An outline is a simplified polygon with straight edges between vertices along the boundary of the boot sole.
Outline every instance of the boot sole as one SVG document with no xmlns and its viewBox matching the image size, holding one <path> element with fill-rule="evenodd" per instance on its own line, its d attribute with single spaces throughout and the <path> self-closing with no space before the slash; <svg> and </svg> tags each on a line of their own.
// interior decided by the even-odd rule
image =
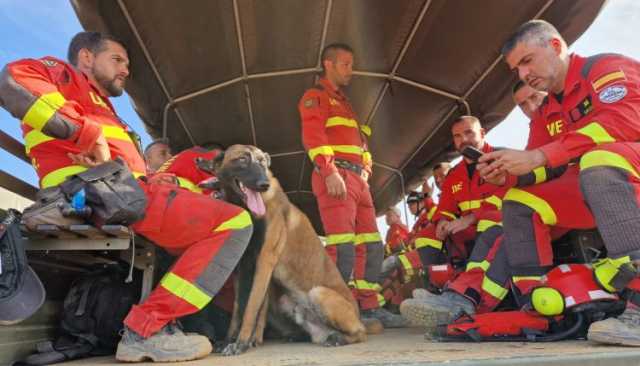
<svg viewBox="0 0 640 366">
<path fill-rule="evenodd" d="M 140 362 L 148 360 L 155 362 L 176 362 L 196 360 L 208 356 L 213 350 L 211 344 L 207 347 L 204 343 L 197 351 L 195 354 L 183 355 L 176 354 L 176 351 L 167 352 L 159 350 L 155 350 L 152 352 L 147 351 L 134 346 L 129 346 L 119 345 L 115 356 L 116 360 L 123 362 Z"/>
<path fill-rule="evenodd" d="M 408 303 L 405 300 L 400 307 L 400 311 L 403 317 L 409 321 L 412 326 L 417 326 L 424 327 L 429 332 L 435 331 L 438 325 L 449 323 L 454 315 L 447 311 L 441 311 L 434 309 L 429 309 L 420 303 L 416 304 Z"/>
<path fill-rule="evenodd" d="M 592 331 L 590 328 L 587 337 L 588 340 L 600 343 L 613 345 L 632 346 L 636 347 L 640 346 L 640 341 L 637 337 L 631 338 L 622 336 L 619 332 L 617 333 L 599 330 Z"/>
</svg>

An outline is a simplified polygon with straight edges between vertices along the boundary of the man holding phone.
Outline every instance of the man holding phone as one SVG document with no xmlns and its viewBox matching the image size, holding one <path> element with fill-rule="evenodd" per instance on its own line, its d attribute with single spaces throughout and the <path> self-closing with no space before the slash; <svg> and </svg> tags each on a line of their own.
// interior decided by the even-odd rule
<svg viewBox="0 0 640 366">
<path fill-rule="evenodd" d="M 434 265 L 445 248 L 444 242 L 448 237 L 453 244 L 447 248 L 449 256 L 469 257 L 466 267 L 466 271 L 446 286 L 442 295 L 429 294 L 420 298 L 404 300 L 400 308 L 401 313 L 414 324 L 432 328 L 439 324 L 449 322 L 453 316 L 461 310 L 474 314 L 476 310 L 485 311 L 492 309 L 508 294 L 504 284 L 508 280 L 506 268 L 492 269 L 490 263 L 496 254 L 502 230 L 500 225 L 502 197 L 506 188 L 488 184 L 481 178 L 476 170 L 476 160 L 481 154 L 495 151 L 485 140 L 485 132 L 477 118 L 472 116 L 462 116 L 454 122 L 451 130 L 454 144 L 457 151 L 466 155 L 461 162 L 451 169 L 442 184 L 442 194 L 432 221 L 436 224 L 427 228 L 415 241 L 424 268 Z M 467 256 L 472 247 L 471 255 Z"/>
</svg>

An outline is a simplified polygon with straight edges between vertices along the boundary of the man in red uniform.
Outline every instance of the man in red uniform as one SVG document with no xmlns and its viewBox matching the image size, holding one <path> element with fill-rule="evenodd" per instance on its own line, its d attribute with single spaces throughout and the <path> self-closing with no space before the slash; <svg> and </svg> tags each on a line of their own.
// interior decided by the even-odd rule
<svg viewBox="0 0 640 366">
<path fill-rule="evenodd" d="M 423 297 L 405 300 L 401 305 L 400 310 L 403 316 L 415 324 L 424 326 L 430 329 L 441 323 L 449 322 L 452 316 L 461 310 L 471 314 L 479 308 L 485 311 L 481 305 L 487 304 L 487 308 L 494 308 L 507 294 L 506 282 L 508 278 L 505 268 L 492 268 L 491 264 L 499 247 L 499 238 L 502 233 L 500 208 L 504 189 L 484 182 L 476 169 L 476 163 L 464 157 L 461 162 L 449 171 L 442 185 L 442 193 L 435 213 L 432 219 L 435 224 L 428 227 L 418 235 L 416 242 L 420 263 L 424 268 L 450 266 L 449 261 L 466 263 L 466 270 L 447 285 L 441 295 L 431 294 Z M 468 145 L 487 153 L 494 150 L 485 140 L 485 134 L 478 119 L 472 116 L 462 116 L 452 125 L 452 134 L 455 147 L 460 152 Z M 445 246 L 443 241 L 450 236 L 450 245 L 446 248 L 448 260 L 444 255 Z M 485 276 L 490 269 L 497 275 Z M 499 277 L 498 281 L 491 278 Z"/>
<path fill-rule="evenodd" d="M 0 104 L 22 122 L 25 146 L 40 179 L 41 188 L 53 187 L 65 181 L 67 177 L 117 157 L 125 162 L 134 175 L 143 176 L 145 167 L 136 139 L 131 137 L 127 127 L 116 115 L 108 97 L 121 95 L 128 75 L 128 55 L 123 45 L 114 38 L 95 32 L 81 32 L 72 39 L 68 53 L 69 63 L 50 57 L 20 60 L 7 65 L 0 74 Z M 125 320 L 125 330 L 116 355 L 117 359 L 127 361 L 141 361 L 148 358 L 155 361 L 188 360 L 206 356 L 211 350 L 211 344 L 205 337 L 184 334 L 172 324 L 179 317 L 194 313 L 205 306 L 218 291 L 229 275 L 245 250 L 253 230 L 249 214 L 240 208 L 180 189 L 176 185 L 139 181 L 148 199 L 148 206 L 143 220 L 133 225 L 134 230 L 161 246 L 180 256 L 171 270 L 143 303 L 133 307 Z"/>
<path fill-rule="evenodd" d="M 377 229 L 374 207 L 367 180 L 372 168 L 372 161 L 367 145 L 367 139 L 371 132 L 369 127 L 359 123 L 351 105 L 341 88 L 348 85 L 352 77 L 353 50 L 346 44 L 332 44 L 324 48 L 321 56 L 323 75 L 315 86 L 305 92 L 298 105 L 302 123 L 302 137 L 303 143 L 315 168 L 312 174 L 312 189 L 317 199 L 320 213 L 327 239 L 326 250 L 334 260 L 345 282 L 351 284 L 363 316 L 377 318 L 387 327 L 404 325 L 402 318 L 381 308 L 382 297 L 378 293 L 380 289 L 378 281 L 384 254 L 382 240 Z"/>
<path fill-rule="evenodd" d="M 144 152 L 144 156 L 147 168 L 147 173 L 154 173 L 167 161 L 172 158 L 172 154 L 169 145 L 168 139 L 158 139 L 153 141 L 145 148 Z"/>
<path fill-rule="evenodd" d="M 552 180 L 540 178 L 534 186 L 512 189 L 505 195 L 504 212 L 504 243 L 515 283 L 524 294 L 536 283 L 531 279 L 544 274 L 552 264 L 552 252 L 550 246 L 550 227 L 582 228 L 597 227 L 604 240 L 609 259 L 595 265 L 594 276 L 606 291 L 619 293 L 633 303 L 637 303 L 640 284 L 632 254 L 640 248 L 640 207 L 638 203 L 640 158 L 640 63 L 627 57 L 615 54 L 603 54 L 585 58 L 568 52 L 566 42 L 552 25 L 543 21 L 531 21 L 522 25 L 503 47 L 503 54 L 510 68 L 518 72 L 520 78 L 533 88 L 550 92 L 540 111 L 540 120 L 547 129 L 547 141 L 528 151 L 506 150 L 485 155 L 481 160 L 484 164 L 479 167 L 483 176 L 495 183 L 505 182 L 506 174 L 514 175 L 529 174 L 542 167 L 557 167 L 571 163 L 564 174 Z M 640 345 L 640 330 L 637 317 L 627 311 L 623 316 L 591 324 L 588 337 L 601 342 Z M 526 276 L 529 281 L 519 280 Z"/>
<path fill-rule="evenodd" d="M 386 222 L 389 226 L 386 237 L 385 244 L 385 255 L 388 256 L 399 253 L 405 250 L 405 244 L 407 240 L 409 232 L 408 229 L 401 219 L 399 209 L 392 207 L 386 211 L 385 218 Z"/>
</svg>

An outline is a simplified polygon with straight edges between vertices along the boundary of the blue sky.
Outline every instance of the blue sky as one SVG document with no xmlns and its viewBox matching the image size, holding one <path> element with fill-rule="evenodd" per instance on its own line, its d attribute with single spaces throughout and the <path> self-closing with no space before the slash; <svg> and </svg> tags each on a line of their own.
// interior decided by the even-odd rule
<svg viewBox="0 0 640 366">
<path fill-rule="evenodd" d="M 0 0 L 0 66 L 21 58 L 31 57 L 36 58 L 49 55 L 64 59 L 66 55 L 66 48 L 71 37 L 82 29 L 69 2 L 58 0 L 53 1 L 35 0 Z M 606 52 L 622 53 L 635 58 L 640 58 L 640 43 L 636 38 L 640 31 L 640 0 L 609 0 L 608 4 L 584 35 L 571 47 L 572 51 L 585 55 Z M 528 119 L 518 110 L 514 110 L 502 124 L 492 130 L 488 135 L 488 141 L 495 146 L 522 148 L 526 142 Z M 31 166 L 0 149 L 0 165 L 2 169 L 32 184 L 37 185 L 37 178 Z M 111 100 L 120 116 L 142 135 L 144 145 L 151 141 L 130 103 L 127 95 Z M 19 123 L 4 110 L 0 108 L 0 129 L 22 141 Z M 386 225 L 379 219 L 379 225 L 383 235 L 386 231 Z M 409 217 L 410 226 L 414 221 Z"/>
</svg>

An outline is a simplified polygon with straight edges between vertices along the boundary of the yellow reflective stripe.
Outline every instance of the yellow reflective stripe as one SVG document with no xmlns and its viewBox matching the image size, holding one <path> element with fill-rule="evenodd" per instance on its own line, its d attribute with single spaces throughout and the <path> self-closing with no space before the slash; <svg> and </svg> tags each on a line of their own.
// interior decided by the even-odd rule
<svg viewBox="0 0 640 366">
<path fill-rule="evenodd" d="M 353 233 L 346 233 L 342 234 L 331 234 L 326 236 L 326 244 L 329 245 L 344 244 L 353 243 L 355 240 L 356 235 Z"/>
<path fill-rule="evenodd" d="M 355 145 L 331 145 L 331 149 L 332 148 L 334 152 L 348 153 L 352 154 L 361 155 L 363 154 L 364 150 L 362 147 Z"/>
<path fill-rule="evenodd" d="M 83 172 L 87 170 L 87 168 L 82 166 L 76 165 L 73 165 L 55 170 L 49 173 L 43 177 L 40 183 L 41 188 L 47 188 L 59 185 L 69 176 Z"/>
<path fill-rule="evenodd" d="M 630 256 L 625 256 L 615 259 L 609 258 L 605 258 L 600 260 L 593 264 L 594 269 L 594 273 L 598 283 L 603 287 L 609 292 L 614 292 L 620 290 L 612 286 L 611 282 L 619 272 L 621 266 L 625 264 L 630 262 Z"/>
<path fill-rule="evenodd" d="M 334 151 L 333 150 L 330 146 L 325 145 L 314 148 L 310 149 L 309 148 L 308 154 L 311 160 L 314 161 L 315 157 L 320 154 L 324 155 L 328 155 L 330 156 L 334 155 Z"/>
<path fill-rule="evenodd" d="M 557 217 L 552 207 L 544 200 L 528 192 L 516 188 L 512 188 L 505 194 L 504 201 L 509 200 L 522 203 L 536 211 L 541 217 L 544 224 L 549 225 L 555 225 L 557 222 Z"/>
<path fill-rule="evenodd" d="M 226 230 L 236 230 L 245 228 L 251 225 L 251 217 L 247 211 L 243 210 L 242 212 L 230 219 L 226 221 L 214 229 L 214 232 L 218 232 Z"/>
<path fill-rule="evenodd" d="M 415 239 L 415 248 L 417 249 L 425 247 L 430 247 L 434 248 L 438 250 L 442 250 L 443 245 L 442 241 L 437 240 L 429 238 L 420 237 L 420 238 Z"/>
<path fill-rule="evenodd" d="M 46 135 L 35 128 L 25 135 L 25 150 L 28 155 L 32 149 L 39 144 L 47 142 L 55 139 L 56 138 Z M 128 133 L 122 128 L 115 126 L 111 126 L 103 125 L 102 127 L 103 135 L 108 139 L 116 139 L 128 142 L 133 143 Z"/>
<path fill-rule="evenodd" d="M 108 139 L 116 139 L 125 141 L 133 143 L 128 133 L 123 128 L 116 126 L 106 125 L 102 125 L 102 129 L 104 137 Z"/>
<path fill-rule="evenodd" d="M 434 205 L 429 211 L 427 214 L 427 219 L 430 221 L 435 213 L 437 209 L 437 206 Z M 442 213 L 445 214 L 445 212 Z"/>
<path fill-rule="evenodd" d="M 485 260 L 481 262 L 468 262 L 467 266 L 466 267 L 466 271 L 469 271 L 476 268 L 479 268 L 486 272 L 488 269 L 490 265 L 490 263 L 486 260 Z"/>
<path fill-rule="evenodd" d="M 533 171 L 533 172 L 535 176 L 535 184 L 538 184 L 543 182 L 546 181 L 547 177 L 546 172 L 546 168 L 543 166 L 536 168 Z"/>
<path fill-rule="evenodd" d="M 404 255 L 398 255 L 398 259 L 399 259 L 402 265 L 405 270 L 406 275 L 411 276 L 414 274 L 414 270 L 410 262 L 406 256 L 406 255 L 402 254 Z"/>
<path fill-rule="evenodd" d="M 198 309 L 203 309 L 211 300 L 213 298 L 193 284 L 177 275 L 169 271 L 162 279 L 160 283 L 161 286 L 174 295 L 184 300 Z"/>
<path fill-rule="evenodd" d="M 493 204 L 496 208 L 501 209 L 502 207 L 502 200 L 498 197 L 494 195 L 484 199 L 484 201 L 489 202 L 487 203 Z"/>
<path fill-rule="evenodd" d="M 35 101 L 27 111 L 23 119 L 24 123 L 37 130 L 41 130 L 49 119 L 54 115 L 56 111 L 62 107 L 66 101 L 63 95 L 59 92 L 54 92 L 52 93 L 44 94 Z"/>
<path fill-rule="evenodd" d="M 370 152 L 366 151 L 365 151 L 362 156 L 363 164 L 365 165 L 369 165 L 372 161 L 372 156 Z"/>
<path fill-rule="evenodd" d="M 360 128 L 363 133 L 367 136 L 371 136 L 372 132 L 370 126 L 366 125 L 361 125 Z"/>
<path fill-rule="evenodd" d="M 639 177 L 639 175 L 630 163 L 622 156 L 614 152 L 598 150 L 586 153 L 580 160 L 580 169 L 583 170 L 593 167 L 604 166 L 614 167 L 626 170 L 635 177 Z"/>
<path fill-rule="evenodd" d="M 386 300 L 384 298 L 381 294 L 377 294 L 377 298 L 379 306 L 382 307 L 386 304 Z"/>
<path fill-rule="evenodd" d="M 600 124 L 596 122 L 592 122 L 586 126 L 577 130 L 576 132 L 584 135 L 592 139 L 592 141 L 596 144 L 615 142 L 615 139 L 611 136 L 609 134 Z"/>
<path fill-rule="evenodd" d="M 463 201 L 458 204 L 458 208 L 459 207 L 461 211 L 466 211 L 474 209 L 480 208 L 482 201 L 483 200 L 471 200 L 469 201 Z"/>
<path fill-rule="evenodd" d="M 493 281 L 489 278 L 485 276 L 483 279 L 481 287 L 482 289 L 493 297 L 497 299 L 501 300 L 505 298 L 508 292 L 508 290 Z"/>
<path fill-rule="evenodd" d="M 515 282 L 524 281 L 541 281 L 542 277 L 543 276 L 512 276 L 512 279 L 515 284 Z"/>
<path fill-rule="evenodd" d="M 361 280 L 355 279 L 357 280 L 354 280 L 355 287 L 358 289 L 365 290 L 379 291 L 380 287 L 379 285 L 369 282 L 365 280 Z"/>
<path fill-rule="evenodd" d="M 453 214 L 449 212 L 445 211 L 440 211 L 440 214 L 448 217 L 454 220 L 456 219 L 456 216 Z"/>
<path fill-rule="evenodd" d="M 479 232 L 483 232 L 492 227 L 497 225 L 498 226 L 502 226 L 501 222 L 497 222 L 490 220 L 483 219 L 478 221 L 476 231 Z"/>
<path fill-rule="evenodd" d="M 356 245 L 367 243 L 377 242 L 381 242 L 382 240 L 381 235 L 377 232 L 373 233 L 365 233 L 357 234 L 355 235 L 355 239 L 354 241 Z"/>
<path fill-rule="evenodd" d="M 625 79 L 625 75 L 623 71 L 619 70 L 621 71 L 618 71 L 607 74 L 593 82 L 592 83 L 593 88 L 597 91 L 600 87 L 613 80 L 620 79 Z"/>
<path fill-rule="evenodd" d="M 328 128 L 330 127 L 341 126 L 354 128 L 358 128 L 358 124 L 356 120 L 343 117 L 332 117 L 326 120 L 325 127 Z"/>
<path fill-rule="evenodd" d="M 179 186 L 195 193 L 202 193 L 202 189 L 188 179 L 181 177 L 177 177 Z"/>
<path fill-rule="evenodd" d="M 47 135 L 38 130 L 34 129 L 25 135 L 24 139 L 25 141 L 25 150 L 28 155 L 32 148 L 42 143 L 56 139 Z"/>
</svg>

